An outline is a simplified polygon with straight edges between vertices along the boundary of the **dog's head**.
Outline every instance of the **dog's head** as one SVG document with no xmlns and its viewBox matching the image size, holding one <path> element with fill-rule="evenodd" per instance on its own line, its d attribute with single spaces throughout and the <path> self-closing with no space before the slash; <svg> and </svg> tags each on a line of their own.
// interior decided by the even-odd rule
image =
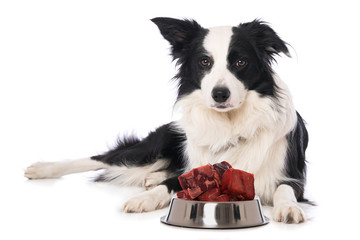
<svg viewBox="0 0 360 240">
<path fill-rule="evenodd" d="M 276 85 L 272 76 L 271 63 L 274 56 L 282 52 L 289 55 L 285 42 L 280 39 L 273 29 L 263 22 L 257 20 L 234 27 L 218 27 L 206 29 L 202 27 L 196 22 L 192 20 L 181 20 L 169 18 L 155 18 L 151 20 L 159 27 L 162 36 L 171 44 L 172 57 L 177 60 L 180 67 L 179 72 L 176 77 L 179 79 L 179 98 L 188 95 L 195 91 L 200 91 L 205 105 L 210 108 L 220 112 L 226 112 L 240 107 L 244 101 L 248 91 L 253 90 L 257 92 L 261 95 L 276 96 Z"/>
</svg>

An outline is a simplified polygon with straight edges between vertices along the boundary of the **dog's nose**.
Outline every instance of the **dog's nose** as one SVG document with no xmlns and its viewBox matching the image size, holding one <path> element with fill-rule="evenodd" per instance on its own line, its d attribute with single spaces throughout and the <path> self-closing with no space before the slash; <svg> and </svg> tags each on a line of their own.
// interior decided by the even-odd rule
<svg viewBox="0 0 360 240">
<path fill-rule="evenodd" d="M 230 92 L 228 88 L 224 87 L 217 87 L 212 90 L 212 98 L 218 103 L 222 103 L 226 101 L 230 96 Z"/>
</svg>

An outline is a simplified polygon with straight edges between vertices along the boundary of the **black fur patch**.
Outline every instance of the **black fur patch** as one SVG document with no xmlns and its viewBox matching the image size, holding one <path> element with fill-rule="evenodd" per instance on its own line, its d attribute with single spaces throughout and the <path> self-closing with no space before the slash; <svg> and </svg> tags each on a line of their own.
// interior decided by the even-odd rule
<svg viewBox="0 0 360 240">
<path fill-rule="evenodd" d="M 305 127 L 305 123 L 299 113 L 297 113 L 297 124 L 294 130 L 287 135 L 288 145 L 285 170 L 286 168 L 286 176 L 295 180 L 291 181 L 286 181 L 279 183 L 290 185 L 294 190 L 295 195 L 298 201 L 309 201 L 304 198 L 304 188 L 306 180 L 306 164 L 305 153 L 308 143 L 308 133 Z"/>
<path fill-rule="evenodd" d="M 176 177 L 172 177 L 165 180 L 161 183 L 159 184 L 164 185 L 168 188 L 168 192 L 170 193 L 172 191 L 178 192 L 178 191 L 182 190 L 181 186 L 178 179 L 178 176 L 174 176 Z"/>
<path fill-rule="evenodd" d="M 141 140 L 133 137 L 128 137 L 118 141 L 118 146 L 106 153 L 105 154 L 91 157 L 91 159 L 100 161 L 110 165 L 127 166 L 129 167 L 134 166 L 142 166 L 154 163 L 157 159 L 161 158 L 169 160 L 169 167 L 166 169 L 176 173 L 184 169 L 185 165 L 182 152 L 182 146 L 185 139 L 185 135 L 175 130 L 175 128 L 169 123 L 158 128 L 153 132 L 149 133 L 147 137 Z"/>
<path fill-rule="evenodd" d="M 161 33 L 167 41 L 168 40 L 172 47 L 171 53 L 174 59 L 180 67 L 178 74 L 174 77 L 178 82 L 178 98 L 188 94 L 197 89 L 200 89 L 201 80 L 207 69 L 204 69 L 200 64 L 203 57 L 208 55 L 203 47 L 203 42 L 208 30 L 203 28 L 194 20 L 180 20 L 168 18 L 156 18 L 151 20 L 159 27 Z"/>
<path fill-rule="evenodd" d="M 279 54 L 280 52 L 289 53 L 285 42 L 281 40 L 273 30 L 266 23 L 256 20 L 252 21 L 233 28 L 233 34 L 229 48 L 228 59 L 228 68 L 245 86 L 249 90 L 254 90 L 262 95 L 276 96 L 277 87 L 272 76 L 271 63 L 273 59 L 273 55 Z M 244 67 L 237 67 L 236 62 L 241 59 L 247 63 Z"/>
</svg>

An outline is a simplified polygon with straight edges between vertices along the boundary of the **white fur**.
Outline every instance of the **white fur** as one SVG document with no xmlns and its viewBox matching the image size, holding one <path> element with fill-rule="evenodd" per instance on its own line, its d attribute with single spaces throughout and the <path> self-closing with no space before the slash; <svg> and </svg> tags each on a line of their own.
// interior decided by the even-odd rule
<svg viewBox="0 0 360 240">
<path fill-rule="evenodd" d="M 148 190 L 155 187 L 162 182 L 168 178 L 169 174 L 167 171 L 155 171 L 157 172 L 152 172 L 146 175 L 146 176 L 144 180 L 143 185 L 146 190 Z"/>
<path fill-rule="evenodd" d="M 39 162 L 32 165 L 27 168 L 25 172 L 24 176 L 30 179 L 55 178 L 58 178 L 65 175 L 69 174 L 101 169 L 106 168 L 106 165 L 101 162 L 93 160 L 89 158 L 85 158 L 81 159 L 73 160 L 68 160 L 56 162 Z"/>
<path fill-rule="evenodd" d="M 305 221 L 305 216 L 304 212 L 300 206 L 298 204 L 292 188 L 288 185 L 280 185 L 274 194 L 273 201 L 274 206 L 273 211 L 273 219 L 276 221 L 280 222 L 295 223 L 299 223 Z"/>
<path fill-rule="evenodd" d="M 141 193 L 127 201 L 123 206 L 124 211 L 127 212 L 146 212 L 151 211 L 162 208 L 168 205 L 174 193 L 172 190 L 169 194 L 167 187 L 164 185 L 159 185 L 152 189 Z"/>
<path fill-rule="evenodd" d="M 40 162 L 30 165 L 25 171 L 24 176 L 30 179 L 57 178 L 70 174 L 102 169 L 106 169 L 102 176 L 103 180 L 116 184 L 130 186 L 142 186 L 148 189 L 152 188 L 163 181 L 168 177 L 168 172 L 159 170 L 167 167 L 169 163 L 168 160 L 160 159 L 153 164 L 139 167 L 111 166 L 89 158 L 82 158 L 84 159 L 71 160 L 67 160 L 56 162 Z"/>
<path fill-rule="evenodd" d="M 184 150 L 189 159 L 189 166 L 187 166 L 187 170 L 209 163 L 214 163 L 223 161 L 227 161 L 235 167 L 249 172 L 254 173 L 256 194 L 260 196 L 261 200 L 266 203 L 271 203 L 278 182 L 286 179 L 283 173 L 284 169 L 287 147 L 286 134 L 292 130 L 296 122 L 296 113 L 293 107 L 290 95 L 284 83 L 274 76 L 278 85 L 281 89 L 280 97 L 277 99 L 266 97 L 261 97 L 256 91 L 248 91 L 244 101 L 241 107 L 227 112 L 218 112 L 209 108 L 203 100 L 201 90 L 198 90 L 178 101 L 176 107 L 182 112 L 182 117 L 178 122 L 178 128 L 183 130 L 186 133 L 187 139 Z"/>
<path fill-rule="evenodd" d="M 243 102 L 247 91 L 245 89 L 244 85 L 231 73 L 227 67 L 228 64 L 227 59 L 228 50 L 232 34 L 233 36 L 232 27 L 216 27 L 214 28 L 210 28 L 208 33 L 204 40 L 204 48 L 214 60 L 213 65 L 209 73 L 206 74 L 202 80 L 201 85 L 201 92 L 206 103 L 207 107 L 211 108 L 217 111 L 223 112 L 231 109 L 238 108 Z M 216 87 L 227 87 L 230 91 L 230 96 L 225 103 L 221 103 L 227 107 L 225 108 L 217 108 L 218 103 L 216 103 L 212 97 L 212 90 Z"/>
<path fill-rule="evenodd" d="M 166 179 L 166 178 L 161 179 L 161 175 L 158 175 L 156 180 L 152 179 L 146 187 L 146 178 L 151 178 L 151 174 L 161 169 L 165 168 L 169 165 L 169 161 L 162 159 L 158 159 L 155 163 L 139 167 L 114 166 L 109 166 L 106 171 L 102 177 L 105 178 L 105 181 L 110 181 L 113 183 L 126 186 L 143 186 L 146 188 L 151 188 L 155 180 L 159 183 Z M 166 173 L 163 172 L 162 177 L 166 177 Z"/>
</svg>

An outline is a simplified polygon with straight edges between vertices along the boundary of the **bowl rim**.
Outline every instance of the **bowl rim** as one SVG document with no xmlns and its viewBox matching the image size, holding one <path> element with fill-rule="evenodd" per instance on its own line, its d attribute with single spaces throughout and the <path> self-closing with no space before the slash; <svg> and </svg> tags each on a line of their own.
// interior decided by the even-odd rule
<svg viewBox="0 0 360 240">
<path fill-rule="evenodd" d="M 250 202 L 255 200 L 260 202 L 261 203 L 260 199 L 256 194 L 254 198 L 255 199 L 249 200 L 233 201 L 209 201 L 193 200 L 188 200 L 180 198 L 177 197 L 177 194 L 174 194 L 171 200 L 171 201 L 175 198 L 180 200 L 182 201 L 198 203 L 239 203 Z"/>
</svg>

